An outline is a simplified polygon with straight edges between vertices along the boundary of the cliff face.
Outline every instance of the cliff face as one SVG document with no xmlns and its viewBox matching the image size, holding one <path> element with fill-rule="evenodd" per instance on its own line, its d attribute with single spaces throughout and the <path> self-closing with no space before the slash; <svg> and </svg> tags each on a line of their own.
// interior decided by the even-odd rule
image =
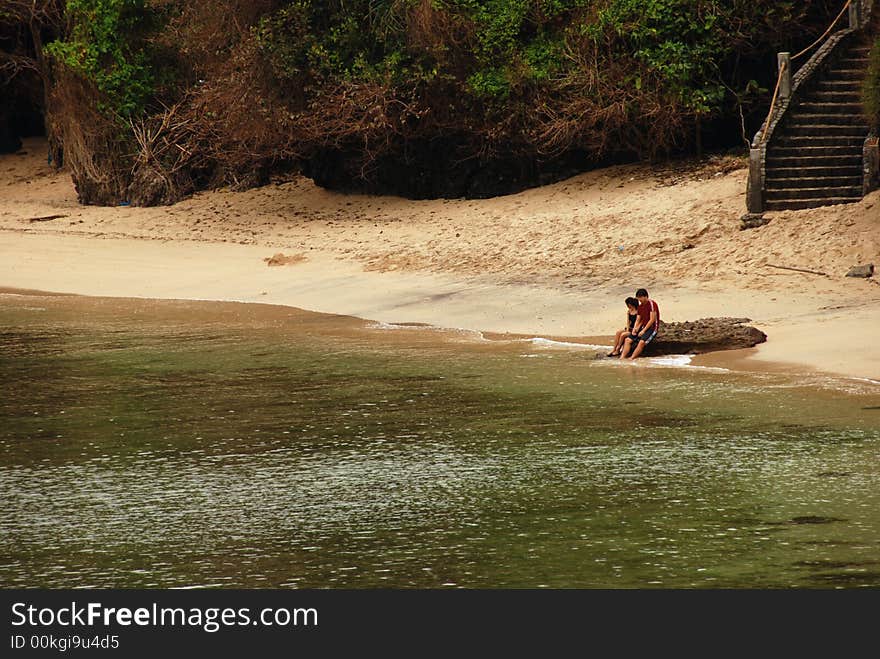
<svg viewBox="0 0 880 659">
<path fill-rule="evenodd" d="M 169 203 L 197 189 L 218 185 L 251 186 L 282 170 L 298 169 L 326 187 L 427 198 L 495 196 L 552 181 L 606 162 L 649 157 L 672 152 L 741 144 L 763 118 L 774 53 L 821 31 L 838 8 L 827 1 L 730 3 L 717 0 L 519 0 L 480 2 L 473 0 L 332 0 L 328 2 L 263 0 L 77 0 L 10 3 L 19 8 L 19 27 L 31 8 L 44 7 L 39 39 L 17 31 L 9 49 L 34 57 L 47 88 L 48 127 L 64 145 L 65 156 L 83 203 Z"/>
</svg>

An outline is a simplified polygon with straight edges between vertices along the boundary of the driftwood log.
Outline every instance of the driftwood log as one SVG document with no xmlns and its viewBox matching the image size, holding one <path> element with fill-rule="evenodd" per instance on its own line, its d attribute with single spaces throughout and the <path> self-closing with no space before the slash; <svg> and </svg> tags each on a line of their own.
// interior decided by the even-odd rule
<svg viewBox="0 0 880 659">
<path fill-rule="evenodd" d="M 652 356 L 675 354 L 698 354 L 715 351 L 748 348 L 767 341 L 766 334 L 754 327 L 746 325 L 751 320 L 747 318 L 739 318 L 719 317 L 676 323 L 666 323 L 661 321 L 657 338 L 648 345 L 642 354 Z"/>
</svg>

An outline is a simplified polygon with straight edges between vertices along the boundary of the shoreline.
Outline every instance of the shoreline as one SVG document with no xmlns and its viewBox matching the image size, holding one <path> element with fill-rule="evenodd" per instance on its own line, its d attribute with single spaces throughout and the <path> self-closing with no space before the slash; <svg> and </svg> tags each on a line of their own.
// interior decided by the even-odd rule
<svg viewBox="0 0 880 659">
<path fill-rule="evenodd" d="M 768 341 L 741 354 L 719 357 L 722 353 L 695 356 L 694 364 L 728 360 L 747 370 L 796 369 L 880 381 L 880 352 L 866 331 L 880 322 L 880 287 L 876 281 L 843 277 L 849 266 L 862 262 L 880 262 L 880 190 L 856 204 L 770 214 L 768 226 L 740 231 L 745 170 L 727 162 L 656 172 L 647 166 L 621 166 L 589 172 L 560 183 L 490 200 L 418 200 L 331 193 L 302 178 L 243 192 L 211 191 L 168 207 L 94 207 L 78 205 L 69 175 L 52 171 L 38 155 L 42 142 L 30 139 L 27 154 L 0 157 L 0 286 L 89 296 L 251 302 L 281 305 L 387 323 L 416 323 L 499 334 L 525 335 L 581 342 L 605 337 L 609 343 L 625 317 L 623 300 L 639 287 L 647 287 L 668 323 L 722 316 L 745 317 L 768 335 Z M 776 264 L 811 266 L 823 276 L 775 268 Z"/>
<path fill-rule="evenodd" d="M 498 339 L 535 338 L 574 343 L 609 345 L 614 335 L 602 333 L 603 327 L 614 327 L 620 313 L 602 290 L 582 293 L 525 285 L 501 284 L 420 273 L 383 273 L 364 271 L 355 263 L 339 261 L 326 254 L 313 254 L 307 262 L 273 269 L 262 263 L 266 249 L 255 246 L 182 244 L 126 239 L 65 236 L 58 245 L 39 236 L 13 235 L 0 242 L 0 293 L 31 295 L 64 295 L 124 299 L 226 302 L 288 307 L 318 313 L 352 317 L 361 321 L 479 332 Z M 758 311 L 769 320 L 753 323 L 768 334 L 768 342 L 752 348 L 693 355 L 691 365 L 723 368 L 744 372 L 821 373 L 880 382 L 871 361 L 858 357 L 859 369 L 826 350 L 814 350 L 810 318 L 790 322 L 772 315 L 776 305 L 763 303 L 735 306 L 735 296 L 725 296 L 721 306 L 731 311 Z M 693 319 L 705 300 L 695 292 L 680 288 L 664 292 L 676 301 L 677 320 Z M 853 323 L 849 317 L 827 316 L 820 322 L 833 325 L 838 337 Z M 801 342 L 788 351 L 773 342 L 777 335 L 797 337 Z M 16 260 L 13 255 L 25 252 L 40 256 Z M 207 273 L 202 278 L 192 276 L 196 272 Z"/>
<path fill-rule="evenodd" d="M 134 302 L 138 310 L 151 303 L 187 303 L 215 305 L 218 313 L 230 305 L 253 306 L 258 307 L 248 318 L 278 317 L 289 318 L 290 313 L 316 314 L 337 319 L 331 325 L 333 332 L 368 331 L 381 333 L 385 342 L 399 331 L 439 332 L 442 337 L 439 341 L 460 341 L 463 335 L 482 345 L 506 346 L 521 341 L 533 342 L 536 348 L 566 352 L 595 352 L 598 358 L 610 346 L 611 336 L 577 336 L 539 335 L 533 332 L 520 333 L 483 331 L 448 325 L 437 325 L 414 321 L 388 322 L 331 312 L 321 312 L 273 302 L 194 298 L 86 295 L 79 293 L 24 289 L 0 286 L 0 304 L 4 298 L 15 297 L 32 300 L 45 297 L 71 300 L 82 299 L 87 306 L 95 302 L 104 304 L 118 302 L 120 308 L 129 309 Z M 654 367 L 719 370 L 744 375 L 773 374 L 805 378 L 805 385 L 815 385 L 817 376 L 839 382 L 854 381 L 880 386 L 880 380 L 842 373 L 835 373 L 812 367 L 808 364 L 762 359 L 756 347 L 743 349 L 721 350 L 699 354 L 675 354 L 647 357 L 627 366 L 645 365 Z M 205 307 L 195 306 L 197 318 L 204 318 Z M 175 318 L 184 318 L 186 312 L 176 311 Z"/>
</svg>

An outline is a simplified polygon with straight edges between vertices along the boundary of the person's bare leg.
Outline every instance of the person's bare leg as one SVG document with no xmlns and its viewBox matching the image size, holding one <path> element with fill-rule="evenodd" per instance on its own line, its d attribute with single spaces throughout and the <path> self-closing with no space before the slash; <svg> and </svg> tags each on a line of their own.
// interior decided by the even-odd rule
<svg viewBox="0 0 880 659">
<path fill-rule="evenodd" d="M 626 332 L 624 330 L 620 330 L 616 333 L 614 346 L 611 352 L 607 356 L 617 356 L 620 354 L 620 350 L 622 346 L 622 338 Z"/>
<path fill-rule="evenodd" d="M 620 356 L 621 359 L 625 359 L 631 348 L 632 342 L 631 338 L 627 337 L 624 342 L 624 344 Z"/>
<path fill-rule="evenodd" d="M 639 341 L 632 354 L 632 355 L 628 358 L 632 360 L 637 358 L 643 351 L 645 346 L 647 345 L 645 341 Z"/>
</svg>

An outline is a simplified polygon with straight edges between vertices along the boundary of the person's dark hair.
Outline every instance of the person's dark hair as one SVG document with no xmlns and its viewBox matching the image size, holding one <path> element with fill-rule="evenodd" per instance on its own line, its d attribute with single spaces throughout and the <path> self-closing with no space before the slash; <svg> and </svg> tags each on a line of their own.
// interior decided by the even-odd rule
<svg viewBox="0 0 880 659">
<path fill-rule="evenodd" d="M 636 297 L 649 297 L 648 294 L 647 290 L 643 288 L 639 288 L 635 293 Z"/>
<path fill-rule="evenodd" d="M 625 300 L 625 304 L 630 307 L 637 308 L 638 308 L 639 304 L 639 300 L 635 298 L 631 297 L 627 297 Z"/>
</svg>

